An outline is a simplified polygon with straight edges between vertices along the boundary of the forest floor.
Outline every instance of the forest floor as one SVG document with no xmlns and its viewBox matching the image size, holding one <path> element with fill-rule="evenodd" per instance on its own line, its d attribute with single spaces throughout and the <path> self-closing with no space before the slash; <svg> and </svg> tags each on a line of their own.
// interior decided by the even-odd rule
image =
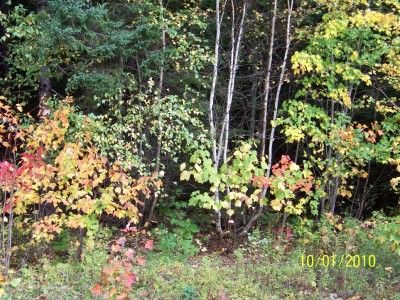
<svg viewBox="0 0 400 300">
<path fill-rule="evenodd" d="M 145 253 L 146 263 L 142 266 L 133 267 L 138 278 L 128 299 L 216 299 L 220 300 L 235 299 L 346 299 L 350 300 L 371 299 L 400 299 L 400 262 L 397 256 L 388 249 L 376 248 L 373 243 L 366 242 L 354 249 L 353 253 L 375 255 L 377 261 L 375 267 L 363 266 L 362 261 L 360 266 L 310 267 L 302 265 L 301 257 L 305 255 L 318 255 L 319 249 L 304 246 L 286 241 L 265 239 L 253 239 L 246 243 L 234 242 L 229 238 L 220 239 L 218 244 L 215 237 L 208 237 L 209 244 L 203 244 L 196 255 L 186 256 L 178 249 L 156 249 Z M 86 253 L 82 263 L 67 260 L 55 262 L 54 258 L 44 259 L 33 267 L 22 269 L 14 274 L 14 278 L 5 289 L 6 293 L 2 299 L 101 299 L 93 296 L 90 290 L 99 279 L 102 268 L 108 264 L 106 247 L 98 247 Z M 332 251 L 339 257 L 347 252 L 343 247 L 333 247 Z"/>
</svg>

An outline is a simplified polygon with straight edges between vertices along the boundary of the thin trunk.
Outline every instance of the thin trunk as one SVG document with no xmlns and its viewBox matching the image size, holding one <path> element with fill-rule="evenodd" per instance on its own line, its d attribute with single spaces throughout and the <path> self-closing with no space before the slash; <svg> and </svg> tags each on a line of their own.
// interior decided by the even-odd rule
<svg viewBox="0 0 400 300">
<path fill-rule="evenodd" d="M 334 183 L 332 192 L 331 201 L 331 213 L 334 214 L 335 214 L 335 210 L 336 206 L 337 198 L 339 183 L 339 178 L 336 176 L 334 179 Z"/>
<path fill-rule="evenodd" d="M 139 141 L 138 152 L 139 160 L 143 159 L 142 158 L 143 150 L 143 139 L 144 131 L 142 127 L 142 123 L 140 121 L 139 126 L 139 137 L 140 135 Z M 141 92 L 142 81 L 140 69 L 140 67 L 137 57 L 136 59 L 136 63 L 138 74 L 139 88 L 139 92 Z M 139 101 L 139 115 L 143 114 L 142 113 L 142 103 L 143 102 Z"/>
<path fill-rule="evenodd" d="M 335 177 L 332 173 L 330 176 L 328 188 L 329 188 L 328 199 L 329 197 L 330 211 L 333 215 L 334 214 L 335 210 L 337 194 L 337 188 L 338 182 L 337 177 Z M 335 116 L 335 101 L 331 101 L 331 124 L 335 123 L 334 122 Z M 329 164 L 331 164 L 331 160 L 334 155 L 333 152 L 333 148 L 329 146 L 329 153 L 328 158 Z"/>
<path fill-rule="evenodd" d="M 230 119 L 230 113 L 231 107 L 233 100 L 233 95 L 234 91 L 239 59 L 239 54 L 241 46 L 241 42 L 243 37 L 244 25 L 247 9 L 247 1 L 244 2 L 242 16 L 239 27 L 239 31 L 237 40 L 236 42 L 235 35 L 235 18 L 234 9 L 235 11 L 233 0 L 232 1 L 232 26 L 231 35 L 232 43 L 231 56 L 230 73 L 230 77 L 228 85 L 228 93 L 227 98 L 226 113 L 224 122 L 225 128 L 225 133 L 223 153 L 223 160 L 225 163 L 227 159 L 228 143 L 229 139 Z"/>
<path fill-rule="evenodd" d="M 274 109 L 272 121 L 276 121 L 278 112 L 278 106 L 279 108 L 281 90 L 284 80 L 289 52 L 291 39 L 291 20 L 293 5 L 294 0 L 289 0 L 288 3 L 289 10 L 288 15 L 287 25 L 286 32 L 286 43 L 284 57 L 282 65 L 277 89 L 275 97 Z M 271 130 L 269 142 L 268 161 L 268 177 L 269 177 L 272 164 L 273 147 L 275 136 L 276 129 L 276 125 L 273 125 Z"/>
<path fill-rule="evenodd" d="M 46 66 L 42 66 L 40 71 L 39 82 L 39 88 L 38 95 L 39 99 L 38 108 L 38 117 L 40 118 L 45 117 L 49 115 L 50 111 L 47 107 L 47 100 L 51 97 L 52 93 L 52 86 L 50 76 L 50 71 L 48 67 Z M 42 0 L 38 1 L 38 11 L 44 11 L 47 5 L 47 0 Z"/>
<path fill-rule="evenodd" d="M 216 39 L 215 43 L 214 56 L 213 75 L 210 94 L 209 103 L 209 123 L 212 142 L 213 142 L 212 147 L 212 152 L 214 163 L 215 165 L 217 162 L 217 153 L 216 136 L 214 116 L 214 103 L 216 87 L 218 76 L 219 55 L 220 41 L 221 30 L 220 11 L 220 1 L 218 0 L 216 2 Z"/>
<path fill-rule="evenodd" d="M 227 95 L 226 109 L 226 113 L 224 118 L 223 125 L 224 128 L 222 130 L 221 137 L 225 137 L 224 138 L 223 158 L 223 162 L 226 162 L 227 156 L 227 151 L 229 135 L 230 109 L 232 100 L 231 95 L 232 89 L 232 85 L 234 85 L 235 80 L 234 76 L 235 50 L 236 44 L 235 37 L 235 20 L 236 22 L 234 1 L 231 0 L 232 20 L 231 29 L 231 49 L 229 69 L 229 77 Z"/>
<path fill-rule="evenodd" d="M 81 262 L 82 260 L 84 248 L 84 239 L 86 235 L 86 229 L 82 228 L 79 228 L 78 233 L 78 241 L 79 243 L 76 255 L 77 255 L 77 261 Z"/>
<path fill-rule="evenodd" d="M 256 115 L 257 95 L 257 84 L 258 84 L 257 80 L 253 80 L 252 84 L 251 95 L 251 105 L 250 110 L 251 108 L 250 119 L 250 124 L 249 129 L 250 135 L 249 135 L 251 139 L 254 139 L 255 135 L 255 129 L 256 119 L 255 121 Z"/>
<path fill-rule="evenodd" d="M 7 242 L 5 260 L 5 272 L 7 275 L 9 270 L 11 259 L 12 244 L 13 226 L 14 216 L 13 212 L 12 201 L 10 201 L 10 213 L 8 217 L 8 225 Z"/>
<path fill-rule="evenodd" d="M 271 26 L 271 32 L 269 50 L 269 55 L 267 67 L 267 72 L 265 82 L 263 110 L 262 130 L 261 137 L 261 151 L 260 156 L 263 157 L 266 151 L 266 131 L 267 127 L 268 107 L 268 103 L 271 83 L 270 82 L 272 67 L 272 62 L 274 47 L 275 31 L 277 11 L 277 5 L 278 1 L 274 0 L 274 5 Z"/>
<path fill-rule="evenodd" d="M 226 1 L 224 3 L 222 13 L 220 9 L 220 1 L 216 1 L 216 31 L 215 56 L 213 77 L 209 102 L 209 120 L 212 142 L 212 151 L 214 167 L 217 171 L 218 169 L 222 153 L 224 161 L 226 161 L 227 151 L 227 145 L 229 134 L 229 115 L 233 97 L 234 85 L 238 63 L 239 53 L 243 32 L 244 23 L 246 11 L 247 1 L 244 4 L 242 20 L 240 25 L 238 37 L 236 42 L 234 27 L 235 23 L 234 6 L 232 0 L 232 37 L 231 35 L 232 42 L 230 66 L 230 77 L 228 85 L 227 105 L 225 114 L 221 128 L 220 133 L 218 138 L 214 117 L 214 105 L 216 86 L 218 76 L 219 54 L 221 31 L 221 27 Z M 222 233 L 221 216 L 221 212 L 218 210 L 215 215 L 217 232 Z M 217 204 L 219 201 L 219 191 L 217 190 L 214 194 L 214 200 Z"/>
<path fill-rule="evenodd" d="M 10 202 L 9 205 L 9 209 L 7 229 L 7 240 L 5 240 L 5 225 L 4 227 L 5 214 L 4 209 L 6 205 L 6 194 L 4 194 L 3 219 L 2 222 L 2 246 L 4 253 L 4 262 L 5 274 L 7 275 L 8 273 L 11 261 L 12 249 L 12 243 L 14 219 L 14 214 L 13 210 L 14 208 L 12 199 L 14 195 L 14 190 L 12 190 L 8 198 Z M 13 162 L 15 165 L 16 161 L 16 155 L 14 151 L 13 156 Z M 16 183 L 14 179 L 14 185 L 14 187 Z M 15 173 L 13 177 L 14 178 L 15 178 Z M 14 172 L 16 172 L 15 169 Z"/>
<path fill-rule="evenodd" d="M 277 115 L 280 99 L 280 94 L 283 83 L 284 77 L 286 70 L 287 61 L 290 47 L 291 37 L 291 20 L 293 8 L 294 0 L 288 0 L 288 12 L 286 32 L 286 41 L 284 58 L 282 63 L 281 70 L 277 90 L 275 97 L 273 119 L 271 120 L 276 121 Z M 266 175 L 268 179 L 270 176 L 272 164 L 272 160 L 273 146 L 275 135 L 276 126 L 274 125 L 271 130 L 269 142 L 268 165 Z M 240 233 L 239 235 L 241 236 L 245 235 L 258 219 L 263 215 L 264 211 L 264 207 L 260 206 L 256 214 L 252 217 L 248 223 Z M 267 188 L 263 188 L 260 199 L 265 197 L 267 192 Z M 273 12 L 276 18 L 276 6 Z M 264 150 L 265 152 L 265 146 L 263 146 Z M 265 142 L 265 136 L 264 139 Z"/>
<path fill-rule="evenodd" d="M 7 53 L 7 43 L 3 41 L 0 41 L 0 78 L 4 78 L 8 70 L 8 66 L 6 61 Z M 8 15 L 9 7 L 6 1 L 2 1 L 2 3 L 0 7 L 0 11 L 5 15 Z M 4 36 L 6 32 L 6 28 L 4 26 L 0 25 L 0 36 Z"/>
<path fill-rule="evenodd" d="M 233 0 L 232 1 L 232 17 L 231 40 L 232 45 L 231 49 L 230 76 L 228 86 L 228 90 L 226 110 L 225 118 L 222 127 L 221 132 L 220 147 L 222 146 L 222 137 L 224 136 L 224 143 L 223 150 L 219 148 L 218 155 L 223 151 L 223 161 L 225 164 L 227 160 L 228 144 L 229 139 L 230 119 L 230 113 L 231 107 L 233 100 L 233 96 L 235 85 L 236 75 L 238 67 L 239 58 L 239 54 L 241 46 L 241 42 L 243 37 L 244 28 L 244 24 L 247 10 L 247 0 L 244 3 L 241 21 L 240 21 L 238 37 L 236 42 L 235 35 L 235 9 Z M 229 187 L 227 187 L 226 192 L 228 193 L 230 192 Z M 221 223 L 221 215 L 219 211 L 219 219 Z M 225 126 L 225 135 L 223 134 Z"/>
<path fill-rule="evenodd" d="M 297 165 L 299 153 L 300 144 L 300 141 L 297 142 L 297 143 L 295 155 L 295 159 L 294 161 Z"/>
<path fill-rule="evenodd" d="M 371 162 L 368 162 L 368 166 L 367 171 L 368 175 L 364 184 L 364 185 L 361 197 L 361 202 L 357 213 L 357 217 L 359 220 L 362 216 L 367 203 L 368 191 L 369 178 L 369 174 L 371 169 Z"/>
<path fill-rule="evenodd" d="M 158 112 L 161 107 L 161 101 L 163 92 L 164 76 L 164 57 L 166 50 L 166 34 L 164 18 L 164 11 L 163 0 L 160 0 L 159 3 L 161 10 L 161 16 L 162 34 L 161 38 L 162 46 L 162 57 L 160 71 L 159 80 L 158 95 L 157 100 Z M 157 141 L 156 160 L 155 172 L 157 175 L 160 171 L 161 159 L 161 152 L 163 136 L 163 131 L 161 123 L 162 122 L 161 118 L 161 114 L 159 112 L 158 120 L 159 132 Z M 158 200 L 158 193 L 155 193 L 153 201 L 150 210 L 147 220 L 147 226 L 150 226 Z"/>
<path fill-rule="evenodd" d="M 284 212 L 282 217 L 282 221 L 281 226 L 279 230 L 280 235 L 279 237 L 280 239 L 284 231 L 286 225 L 287 219 L 288 216 L 286 212 Z"/>
<path fill-rule="evenodd" d="M 221 34 L 221 27 L 225 8 L 227 0 L 224 1 L 223 7 L 221 12 L 220 7 L 220 1 L 218 0 L 216 2 L 216 37 L 214 53 L 213 77 L 212 82 L 209 101 L 209 119 L 210 133 L 212 141 L 212 151 L 214 166 L 218 170 L 219 163 L 218 146 L 217 147 L 218 135 L 216 130 L 216 126 L 214 114 L 214 106 L 215 102 L 216 86 L 218 78 L 219 54 Z"/>
<path fill-rule="evenodd" d="M 215 170 L 218 170 L 219 165 L 219 161 L 217 151 L 217 135 L 214 117 L 214 105 L 216 90 L 216 86 L 218 78 L 219 55 L 221 32 L 221 26 L 223 15 L 220 10 L 220 1 L 218 0 L 216 2 L 216 36 L 214 54 L 213 77 L 212 82 L 209 101 L 209 120 L 210 132 L 212 143 L 212 150 L 213 162 Z M 222 235 L 221 216 L 220 210 L 217 210 L 215 214 L 216 230 Z M 218 188 L 214 194 L 214 201 L 219 204 L 219 193 Z M 226 2 L 225 0 L 224 7 L 225 7 Z"/>
</svg>

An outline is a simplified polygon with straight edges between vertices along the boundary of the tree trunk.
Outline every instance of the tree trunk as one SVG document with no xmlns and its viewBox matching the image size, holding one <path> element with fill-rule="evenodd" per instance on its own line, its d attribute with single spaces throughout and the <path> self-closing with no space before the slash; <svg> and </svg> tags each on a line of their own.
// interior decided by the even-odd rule
<svg viewBox="0 0 400 300">
<path fill-rule="evenodd" d="M 216 36 L 215 43 L 214 56 L 213 75 L 211 88 L 209 102 L 209 120 L 210 132 L 212 143 L 212 154 L 214 169 L 218 171 L 219 165 L 219 160 L 217 150 L 217 136 L 215 120 L 214 115 L 214 105 L 216 90 L 216 86 L 218 78 L 219 55 L 221 34 L 221 28 L 223 16 L 223 12 L 226 4 L 226 0 L 221 13 L 220 6 L 220 1 L 218 0 L 216 2 Z M 216 210 L 215 217 L 216 229 L 218 233 L 222 234 L 221 217 L 220 210 Z M 214 194 L 214 201 L 219 204 L 219 193 L 218 188 Z"/>
<path fill-rule="evenodd" d="M 266 150 L 266 132 L 267 126 L 268 108 L 268 104 L 270 89 L 270 82 L 272 67 L 272 62 L 274 47 L 275 31 L 277 11 L 277 0 L 274 0 L 274 5 L 271 26 L 271 32 L 270 39 L 269 52 L 267 68 L 267 72 L 265 82 L 264 94 L 263 109 L 262 129 L 261 138 L 261 150 L 260 157 L 264 157 Z"/>
<path fill-rule="evenodd" d="M 225 124 L 225 135 L 223 153 L 223 162 L 225 163 L 227 159 L 228 143 L 229 139 L 230 119 L 230 112 L 233 99 L 234 88 L 235 88 L 236 75 L 238 67 L 239 56 L 244 29 L 244 23 L 247 11 L 247 1 L 244 2 L 242 16 L 239 27 L 239 31 L 237 41 L 235 41 L 235 25 L 234 4 L 232 0 L 232 27 L 231 32 L 232 46 L 231 53 L 230 76 L 228 86 L 228 93 L 227 98 L 226 113 L 224 122 L 223 127 Z"/>
<path fill-rule="evenodd" d="M 48 67 L 46 66 L 42 66 L 41 69 L 39 79 L 39 87 L 38 96 L 39 100 L 38 107 L 38 116 L 39 118 L 46 117 L 50 112 L 48 108 L 47 107 L 47 100 L 51 97 L 52 93 L 52 86 L 50 76 L 50 71 Z M 37 2 L 38 4 L 37 8 L 39 12 L 45 10 L 47 5 L 47 0 L 41 0 Z"/>
<path fill-rule="evenodd" d="M 255 129 L 256 119 L 255 121 L 256 115 L 257 95 L 257 90 L 258 80 L 253 80 L 252 84 L 251 93 L 251 104 L 250 111 L 251 109 L 250 116 L 250 120 L 249 133 L 250 139 L 254 139 L 255 135 Z"/>
<path fill-rule="evenodd" d="M 290 47 L 291 37 L 291 20 L 293 8 L 294 0 L 288 0 L 288 12 L 286 32 L 286 41 L 284 59 L 282 63 L 280 76 L 276 93 L 275 98 L 273 118 L 272 120 L 275 121 L 277 117 L 277 115 L 280 99 L 280 94 L 283 83 L 286 70 L 287 61 Z M 268 151 L 268 164 L 266 173 L 266 177 L 269 178 L 271 172 L 272 162 L 273 146 L 275 135 L 276 126 L 273 124 L 270 135 Z M 254 224 L 264 213 L 264 207 L 260 206 L 256 214 L 252 217 L 248 223 L 244 228 L 239 234 L 241 236 L 246 235 L 248 231 Z M 265 197 L 267 192 L 267 188 L 263 188 L 261 194 L 261 198 Z M 276 6 L 274 9 L 274 18 L 276 18 Z M 263 146 L 264 150 L 265 152 L 265 146 Z M 265 136 L 264 139 L 265 142 Z"/>
<path fill-rule="evenodd" d="M 164 18 L 164 11 L 163 0 L 160 0 L 159 3 L 161 10 L 161 15 L 162 33 L 161 37 L 162 47 L 162 58 L 160 70 L 157 103 L 158 107 L 160 111 L 161 105 L 161 101 L 163 92 L 164 76 L 164 57 L 166 50 L 166 32 Z M 161 152 L 163 136 L 163 131 L 161 123 L 161 116 L 159 112 L 159 117 L 158 122 L 159 128 L 158 130 L 159 132 L 157 140 L 156 161 L 155 173 L 159 175 L 161 163 Z M 157 192 L 156 192 L 153 199 L 147 221 L 146 227 L 151 225 L 152 220 L 154 215 L 155 208 L 157 204 L 159 196 Z"/>
<path fill-rule="evenodd" d="M 80 228 L 78 230 L 78 241 L 79 243 L 76 255 L 77 255 L 77 261 L 81 262 L 82 260 L 84 248 L 84 239 L 86 235 L 86 229 Z"/>
</svg>

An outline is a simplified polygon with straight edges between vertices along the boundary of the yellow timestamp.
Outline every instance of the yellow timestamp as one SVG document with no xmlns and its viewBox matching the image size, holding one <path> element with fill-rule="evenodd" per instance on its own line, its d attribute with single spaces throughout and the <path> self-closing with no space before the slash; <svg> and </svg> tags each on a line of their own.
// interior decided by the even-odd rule
<svg viewBox="0 0 400 300">
<path fill-rule="evenodd" d="M 346 254 L 338 255 L 334 254 L 326 255 L 314 255 L 311 254 L 307 255 L 300 255 L 299 259 L 301 267 L 306 268 L 373 268 L 376 266 L 377 260 L 376 256 L 371 254 L 371 255 Z"/>
</svg>

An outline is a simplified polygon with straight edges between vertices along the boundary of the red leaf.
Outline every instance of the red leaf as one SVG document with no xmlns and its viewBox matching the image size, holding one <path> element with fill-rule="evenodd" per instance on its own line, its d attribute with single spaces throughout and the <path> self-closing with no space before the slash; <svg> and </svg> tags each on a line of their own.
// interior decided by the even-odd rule
<svg viewBox="0 0 400 300">
<path fill-rule="evenodd" d="M 289 227 L 287 227 L 286 234 L 286 236 L 287 240 L 291 240 L 293 237 L 293 232 L 291 228 Z"/>
<path fill-rule="evenodd" d="M 126 226 L 126 228 L 121 230 L 122 232 L 126 233 L 133 232 L 131 233 L 135 233 L 139 230 L 136 229 L 138 228 L 134 226 L 135 227 L 130 227 L 130 223 L 129 222 Z"/>
<path fill-rule="evenodd" d="M 136 260 L 137 264 L 140 266 L 144 266 L 146 262 L 145 258 L 143 257 L 138 257 Z"/>
<path fill-rule="evenodd" d="M 290 163 L 290 157 L 287 155 L 282 155 L 280 162 L 283 166 L 284 165 Z"/>
<path fill-rule="evenodd" d="M 154 245 L 154 241 L 150 239 L 151 240 L 147 240 L 144 246 L 145 249 L 148 250 L 153 250 Z"/>
<path fill-rule="evenodd" d="M 128 272 L 124 274 L 124 279 L 123 281 L 124 285 L 127 289 L 131 289 L 133 284 L 136 282 L 136 274 L 132 272 Z"/>
<path fill-rule="evenodd" d="M 117 241 L 116 243 L 122 247 L 124 247 L 124 246 L 126 242 L 126 238 L 124 237 L 120 237 Z"/>
<path fill-rule="evenodd" d="M 8 186 L 13 184 L 16 176 L 15 167 L 15 166 L 7 161 L 4 161 L 0 162 L 0 185 L 3 185 Z"/>
<path fill-rule="evenodd" d="M 99 284 L 95 284 L 90 290 L 93 295 L 96 296 L 101 296 L 102 294 L 102 288 Z"/>
<path fill-rule="evenodd" d="M 111 251 L 115 253 L 120 251 L 121 250 L 121 246 L 117 245 L 118 244 L 114 244 L 112 245 L 111 246 Z"/>
<path fill-rule="evenodd" d="M 116 300 L 124 300 L 129 299 L 127 294 L 125 293 L 123 293 L 119 295 L 116 297 Z"/>
<path fill-rule="evenodd" d="M 4 206 L 4 208 L 3 208 L 5 213 L 10 213 L 11 211 L 11 205 L 10 201 L 7 201 Z"/>
<path fill-rule="evenodd" d="M 128 249 L 125 253 L 126 258 L 130 259 L 128 260 L 133 260 L 135 252 L 133 249 Z"/>
<path fill-rule="evenodd" d="M 258 187 L 263 188 L 268 188 L 270 186 L 271 182 L 271 180 L 270 179 L 263 176 L 254 176 L 252 179 L 253 183 Z"/>
</svg>

